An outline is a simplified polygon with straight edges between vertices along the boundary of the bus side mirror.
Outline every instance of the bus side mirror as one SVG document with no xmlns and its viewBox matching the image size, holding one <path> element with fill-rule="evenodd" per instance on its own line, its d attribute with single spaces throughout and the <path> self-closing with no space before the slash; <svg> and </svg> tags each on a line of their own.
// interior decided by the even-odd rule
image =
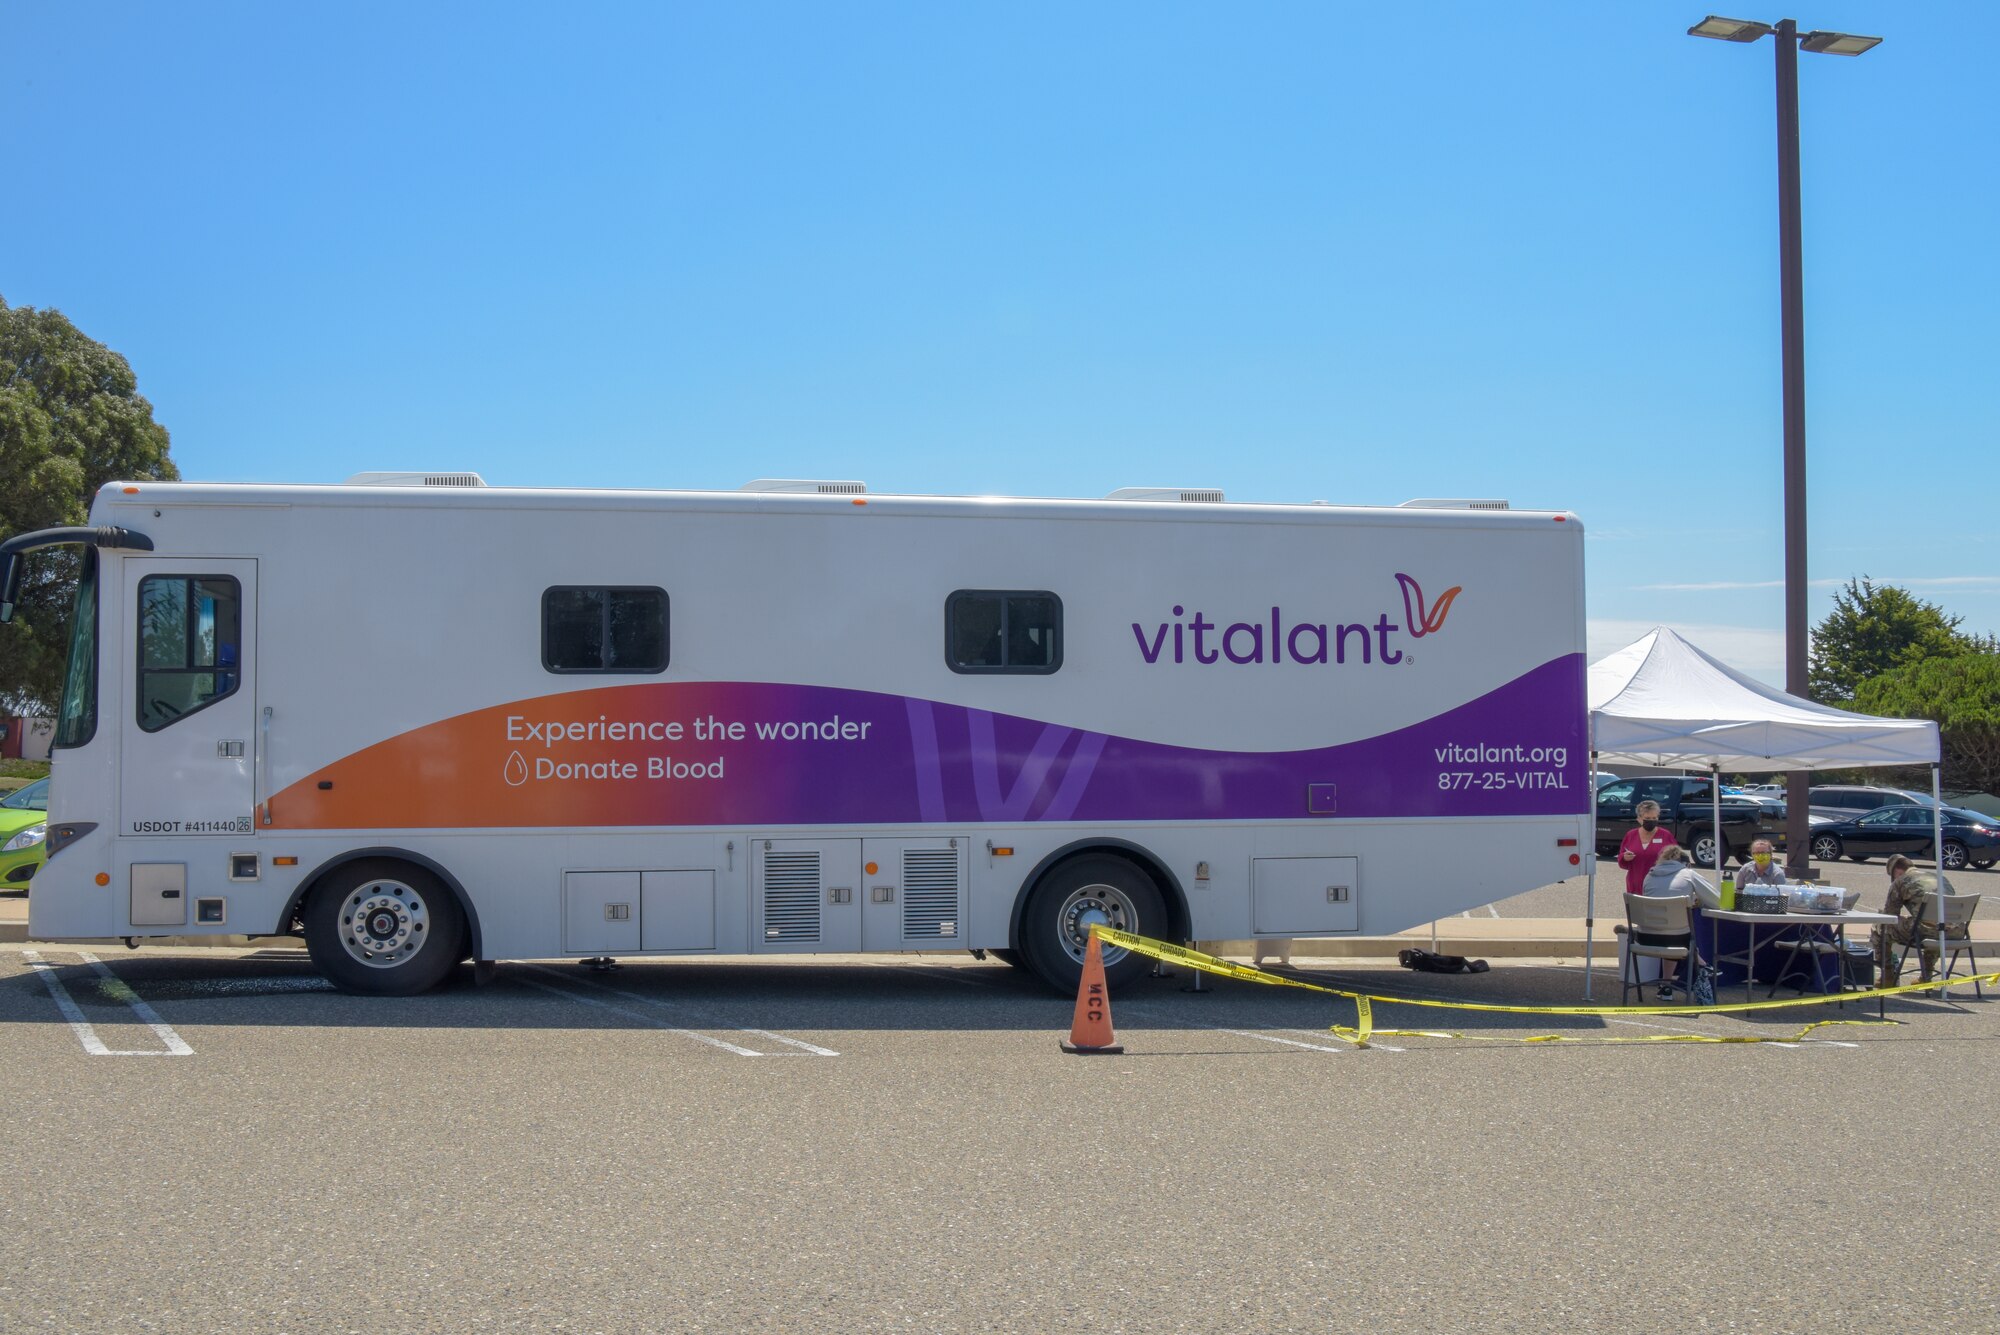
<svg viewBox="0 0 2000 1335">
<path fill-rule="evenodd" d="M 81 544 L 103 549 L 154 551 L 154 544 L 145 534 L 113 526 L 85 527 L 78 526 L 48 529 L 18 534 L 0 544 L 0 623 L 11 621 L 20 590 L 21 557 L 28 551 L 62 544 Z"/>
<path fill-rule="evenodd" d="M 19 591 L 20 569 L 20 559 L 17 553 L 9 551 L 4 554 L 4 565 L 0 565 L 0 625 L 11 621 Z"/>
</svg>

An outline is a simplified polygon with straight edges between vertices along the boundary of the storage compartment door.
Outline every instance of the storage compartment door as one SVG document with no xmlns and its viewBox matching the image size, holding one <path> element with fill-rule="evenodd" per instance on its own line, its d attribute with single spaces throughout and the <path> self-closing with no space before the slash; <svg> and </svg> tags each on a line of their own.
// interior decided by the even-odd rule
<svg viewBox="0 0 2000 1335">
<path fill-rule="evenodd" d="M 751 943 L 756 952 L 856 952 L 862 946 L 861 840 L 752 840 Z"/>
<path fill-rule="evenodd" d="M 632 954 L 641 950 L 641 873 L 636 871 L 570 871 L 563 875 L 564 952 L 586 955 Z"/>
<path fill-rule="evenodd" d="M 1358 931 L 1358 859 L 1351 857 L 1321 857 L 1317 858 L 1261 858 L 1252 860 L 1253 931 L 1260 935 L 1309 936 Z"/>
<path fill-rule="evenodd" d="M 715 887 L 713 870 L 664 870 L 642 872 L 642 947 L 647 951 L 715 950 Z"/>
<path fill-rule="evenodd" d="M 187 923 L 186 863 L 133 863 L 130 868 L 130 922 L 133 927 L 181 926 Z"/>
<path fill-rule="evenodd" d="M 912 840 L 869 839 L 863 844 L 864 948 L 870 950 L 962 949 L 967 929 L 966 881 L 969 839 L 932 839 Z"/>
</svg>

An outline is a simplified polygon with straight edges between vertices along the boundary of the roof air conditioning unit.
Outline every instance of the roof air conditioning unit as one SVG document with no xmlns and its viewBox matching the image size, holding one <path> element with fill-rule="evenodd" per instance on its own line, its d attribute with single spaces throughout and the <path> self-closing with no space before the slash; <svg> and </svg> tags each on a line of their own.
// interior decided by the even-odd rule
<svg viewBox="0 0 2000 1335">
<path fill-rule="evenodd" d="M 779 479 L 765 478 L 751 481 L 741 486 L 740 491 L 791 494 L 846 495 L 862 495 L 867 493 L 866 483 L 859 481 L 834 481 L 799 479 Z"/>
<path fill-rule="evenodd" d="M 479 474 L 470 472 L 423 472 L 369 471 L 355 474 L 347 479 L 345 485 L 370 486 L 425 486 L 486 487 L 485 482 Z"/>
<path fill-rule="evenodd" d="M 1110 492 L 1105 499 L 1125 501 L 1168 502 L 1183 502 L 1219 504 L 1224 502 L 1224 492 L 1218 489 L 1133 487 L 1125 487 Z"/>
<path fill-rule="evenodd" d="M 1501 511 L 1511 509 L 1506 499 L 1420 498 L 1401 503 L 1397 508 L 1494 510 Z"/>
</svg>

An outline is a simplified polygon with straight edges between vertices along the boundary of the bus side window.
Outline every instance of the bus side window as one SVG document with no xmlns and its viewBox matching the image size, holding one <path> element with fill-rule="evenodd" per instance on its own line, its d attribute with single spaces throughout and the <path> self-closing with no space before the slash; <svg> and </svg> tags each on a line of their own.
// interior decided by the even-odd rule
<svg viewBox="0 0 2000 1335">
<path fill-rule="evenodd" d="M 139 616 L 138 722 L 143 731 L 156 732 L 234 692 L 240 683 L 240 586 L 234 578 L 221 576 L 173 575 L 144 577 L 139 586 Z"/>
<path fill-rule="evenodd" d="M 546 589 L 542 602 L 542 651 L 545 670 L 554 673 L 658 674 L 666 669 L 669 661 L 669 603 L 665 591 L 657 587 L 594 587 L 562 586 Z"/>
<path fill-rule="evenodd" d="M 947 667 L 958 673 L 1052 674 L 1062 665 L 1062 603 L 1058 596 L 1048 591 L 959 590 L 947 597 L 945 622 Z"/>
</svg>

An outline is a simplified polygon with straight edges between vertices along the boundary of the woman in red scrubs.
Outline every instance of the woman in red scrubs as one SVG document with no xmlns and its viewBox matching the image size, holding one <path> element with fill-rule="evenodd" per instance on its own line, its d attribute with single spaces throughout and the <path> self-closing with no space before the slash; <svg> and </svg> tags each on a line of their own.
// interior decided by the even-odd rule
<svg viewBox="0 0 2000 1335">
<path fill-rule="evenodd" d="M 1628 831 L 1623 838 L 1618 855 L 1618 862 L 1625 869 L 1627 893 L 1642 894 L 1646 874 L 1655 864 L 1661 851 L 1676 843 L 1671 833 L 1659 825 L 1660 808 L 1658 802 L 1647 800 L 1639 802 L 1635 810 L 1639 823 L 1638 828 Z"/>
</svg>

